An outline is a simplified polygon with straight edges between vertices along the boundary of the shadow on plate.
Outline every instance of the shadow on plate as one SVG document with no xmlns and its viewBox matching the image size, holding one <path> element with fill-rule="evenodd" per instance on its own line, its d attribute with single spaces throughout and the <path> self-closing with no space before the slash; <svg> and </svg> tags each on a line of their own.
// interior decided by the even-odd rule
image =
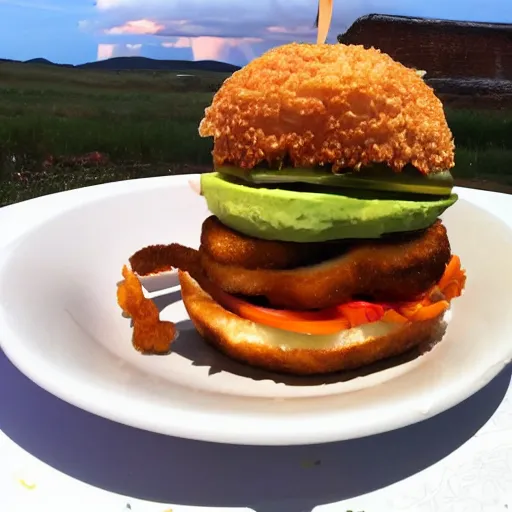
<svg viewBox="0 0 512 512">
<path fill-rule="evenodd" d="M 187 336 L 178 337 L 172 346 L 172 351 L 190 361 L 193 366 L 204 367 L 209 367 L 208 375 L 214 375 L 221 372 L 225 372 L 240 376 L 257 381 L 270 380 L 276 383 L 292 386 L 305 386 L 322 385 L 349 381 L 359 377 L 363 377 L 410 362 L 432 349 L 434 343 L 430 342 L 417 347 L 403 355 L 375 363 L 354 371 L 345 371 L 327 375 L 300 377 L 266 371 L 240 363 L 224 355 L 207 344 L 197 332 L 190 320 L 175 323 L 180 333 L 189 332 Z M 168 306 L 181 300 L 181 290 L 175 290 L 152 299 L 161 313 Z M 446 330 L 446 324 L 442 324 L 435 336 L 435 340 L 441 340 Z"/>
<path fill-rule="evenodd" d="M 494 413 L 506 393 L 510 380 L 510 370 L 504 371 L 482 390 L 454 408 L 426 421 L 388 433 L 350 441 L 320 445 L 287 447 L 235 446 L 185 440 L 155 434 L 124 426 L 83 411 L 62 401 L 35 385 L 10 364 L 4 354 L 0 352 L 0 388 L 6 390 L 0 410 L 0 427 L 13 441 L 33 455 L 56 469 L 91 485 L 124 495 L 147 500 L 174 504 L 217 507 L 246 507 L 257 512 L 308 512 L 317 506 L 359 496 L 395 483 L 419 472 L 447 456 L 473 436 Z"/>
</svg>

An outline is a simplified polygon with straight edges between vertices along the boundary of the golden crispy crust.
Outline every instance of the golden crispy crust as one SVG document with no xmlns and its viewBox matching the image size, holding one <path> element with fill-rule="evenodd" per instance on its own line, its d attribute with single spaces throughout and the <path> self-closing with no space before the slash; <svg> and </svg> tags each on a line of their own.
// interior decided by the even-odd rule
<svg viewBox="0 0 512 512">
<path fill-rule="evenodd" d="M 156 274 L 178 268 L 189 272 L 195 275 L 200 271 L 200 265 L 199 254 L 197 250 L 186 247 L 176 243 L 166 245 L 153 245 L 145 247 L 136 252 L 128 259 L 132 270 L 140 276 L 146 276 L 152 274 Z"/>
<path fill-rule="evenodd" d="M 207 253 L 200 250 L 201 266 L 209 279 L 228 293 L 252 296 L 265 296 L 273 307 L 289 309 L 322 309 L 346 302 L 362 296 L 378 302 L 404 301 L 412 300 L 429 289 L 440 280 L 451 257 L 451 250 L 446 230 L 440 220 L 416 237 L 399 241 L 375 241 L 357 244 L 347 250 L 343 255 L 318 264 L 289 270 L 247 269 L 241 266 L 225 265 L 217 262 Z"/>
<path fill-rule="evenodd" d="M 295 166 L 309 167 L 321 164 L 333 164 L 333 170 L 374 162 L 387 162 L 394 170 L 400 170 L 409 162 L 425 174 L 439 168 L 448 169 L 454 166 L 454 141 L 446 121 L 441 101 L 417 74 L 378 50 L 349 45 L 317 45 L 292 43 L 272 49 L 232 75 L 217 92 L 200 125 L 200 136 L 214 136 L 213 158 L 216 166 L 229 165 L 250 168 L 264 161 L 274 164 L 288 157 Z"/>
<path fill-rule="evenodd" d="M 433 91 L 415 72 L 375 49 L 365 49 L 361 46 L 300 44 L 292 43 L 272 49 L 232 75 L 217 92 L 200 125 L 200 136 L 214 136 L 213 162 L 218 166 L 229 165 L 250 169 L 263 161 L 275 165 L 287 158 L 293 166 L 309 167 L 321 164 L 332 164 L 333 170 L 378 162 L 385 162 L 398 172 L 409 162 L 425 174 L 440 168 L 448 169 L 454 166 L 454 142 L 445 118 L 442 104 Z"/>
<path fill-rule="evenodd" d="M 266 330 L 259 328 L 262 337 L 255 339 L 255 323 L 239 317 L 224 309 L 207 294 L 188 273 L 180 271 L 181 294 L 187 311 L 196 329 L 205 340 L 224 353 L 234 359 L 250 365 L 272 371 L 300 375 L 324 374 L 344 370 L 353 370 L 390 357 L 401 355 L 417 346 L 433 342 L 437 339 L 442 318 L 440 317 L 431 320 L 397 325 L 395 330 L 384 336 L 368 338 L 363 342 L 350 344 L 326 350 L 297 349 L 285 350 L 277 346 L 265 343 Z"/>
<path fill-rule="evenodd" d="M 287 269 L 325 260 L 329 255 L 340 254 L 343 248 L 348 246 L 350 242 L 300 243 L 276 241 L 259 239 L 242 234 L 221 223 L 217 217 L 211 215 L 203 222 L 201 236 L 201 250 L 208 254 L 213 260 L 224 265 L 230 265 L 241 266 L 247 269 Z"/>
</svg>

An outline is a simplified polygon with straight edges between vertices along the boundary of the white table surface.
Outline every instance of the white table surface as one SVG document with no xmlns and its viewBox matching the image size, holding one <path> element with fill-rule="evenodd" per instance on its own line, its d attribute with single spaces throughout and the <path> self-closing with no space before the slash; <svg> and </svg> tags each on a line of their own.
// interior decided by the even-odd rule
<svg viewBox="0 0 512 512">
<path fill-rule="evenodd" d="M 504 371 L 485 388 L 462 404 L 430 420 L 393 432 L 354 441 L 303 447 L 248 447 L 203 443 L 162 436 L 124 426 L 87 413 L 52 396 L 21 375 L 0 351 L 0 512 L 128 512 L 196 512 L 200 511 L 311 512 L 348 511 L 391 512 L 488 512 L 512 510 L 512 392 L 510 368 Z M 68 207 L 113 193 L 126 193 L 135 188 L 158 186 L 163 178 L 124 182 L 53 195 L 0 209 L 0 250 L 26 230 Z M 460 196 L 496 214 L 512 226 L 512 196 L 458 188 Z"/>
</svg>

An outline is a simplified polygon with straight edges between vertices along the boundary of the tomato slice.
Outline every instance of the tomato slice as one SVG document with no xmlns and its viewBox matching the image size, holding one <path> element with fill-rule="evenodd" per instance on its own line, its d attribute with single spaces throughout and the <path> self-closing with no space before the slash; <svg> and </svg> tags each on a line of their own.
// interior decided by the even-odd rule
<svg viewBox="0 0 512 512">
<path fill-rule="evenodd" d="M 299 311 L 283 310 L 257 306 L 237 297 L 233 296 L 210 284 L 207 291 L 224 308 L 241 317 L 254 322 L 284 330 L 305 334 L 318 335 L 334 334 L 358 325 L 379 320 L 384 314 L 384 306 L 358 301 L 317 311 Z"/>
<path fill-rule="evenodd" d="M 336 308 L 332 308 L 316 312 L 314 311 L 294 311 L 273 309 L 254 305 L 248 302 L 217 289 L 211 293 L 212 297 L 222 306 L 238 316 L 257 323 L 280 329 L 304 334 L 319 335 L 324 335 L 333 334 L 341 331 L 350 328 L 350 324 L 348 320 L 340 314 Z"/>
<path fill-rule="evenodd" d="M 371 303 L 363 301 L 354 301 L 337 306 L 337 308 L 344 317 L 348 319 L 352 327 L 381 320 L 385 312 L 385 307 L 380 304 Z"/>
</svg>

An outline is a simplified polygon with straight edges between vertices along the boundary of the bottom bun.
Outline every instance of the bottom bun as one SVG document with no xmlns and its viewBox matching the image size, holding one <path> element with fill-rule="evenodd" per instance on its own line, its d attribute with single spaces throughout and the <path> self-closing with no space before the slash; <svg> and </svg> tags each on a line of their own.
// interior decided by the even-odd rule
<svg viewBox="0 0 512 512">
<path fill-rule="evenodd" d="M 395 356 L 401 355 L 418 346 L 432 345 L 439 340 L 444 324 L 443 315 L 429 320 L 404 324 L 380 322 L 374 322 L 329 335 L 312 335 L 290 332 L 249 321 L 230 312 L 211 298 L 188 273 L 180 271 L 179 276 L 183 301 L 190 318 L 199 334 L 209 343 L 231 358 L 255 367 L 271 371 L 297 375 L 308 375 L 332 373 L 343 370 L 353 370 Z"/>
</svg>

